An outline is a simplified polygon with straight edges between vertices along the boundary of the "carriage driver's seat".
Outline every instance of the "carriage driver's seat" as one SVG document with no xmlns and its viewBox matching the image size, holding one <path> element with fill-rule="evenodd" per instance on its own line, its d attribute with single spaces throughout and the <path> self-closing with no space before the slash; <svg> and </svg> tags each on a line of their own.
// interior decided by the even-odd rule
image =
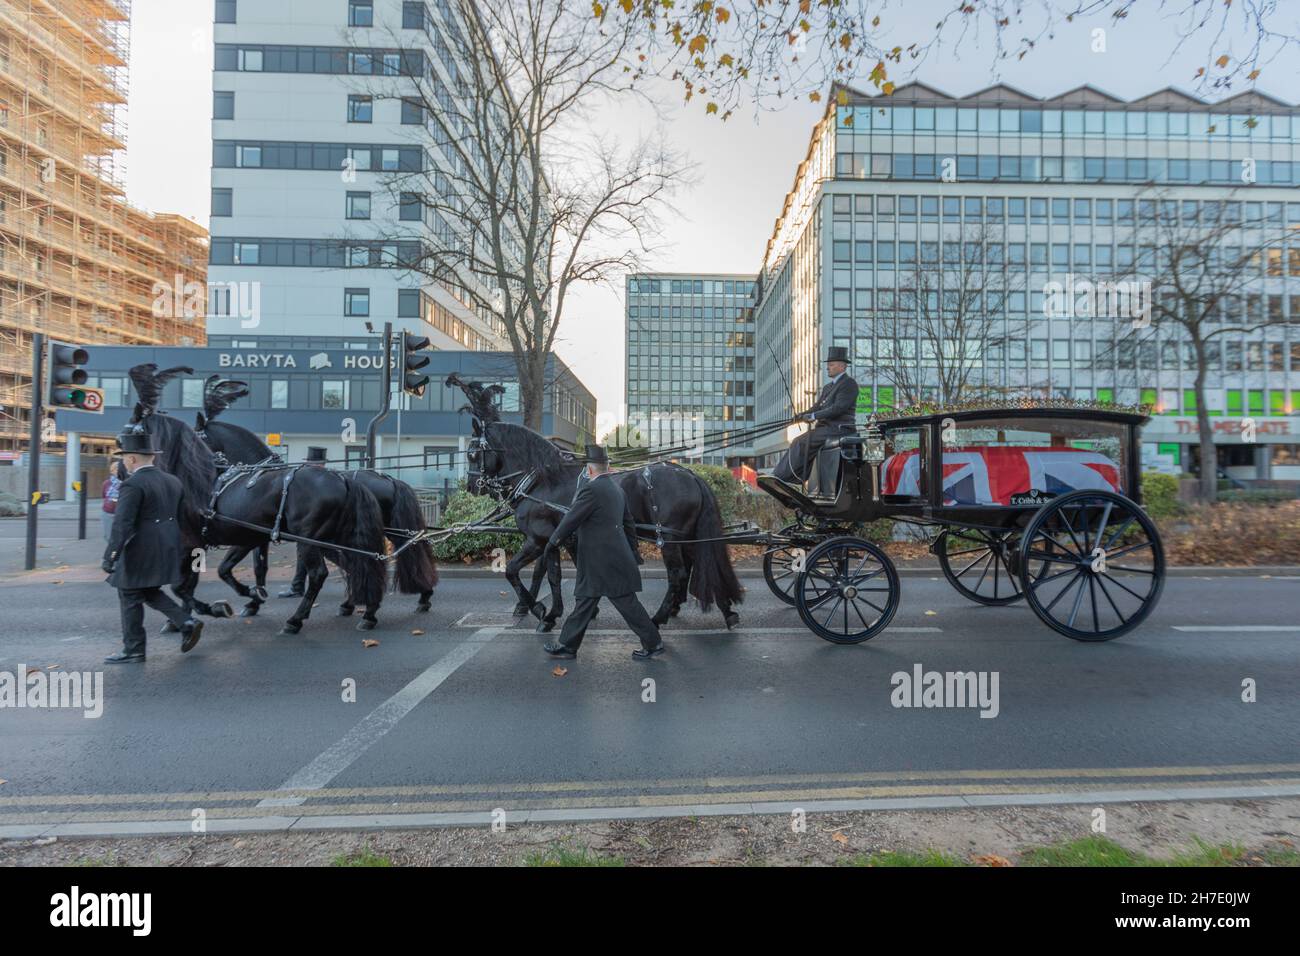
<svg viewBox="0 0 1300 956">
<path fill-rule="evenodd" d="M 808 493 L 812 497 L 827 500 L 837 500 L 843 476 L 843 463 L 846 458 L 852 460 L 861 460 L 862 450 L 862 438 L 855 433 L 847 433 L 842 436 L 827 442 L 819 451 L 807 482 Z"/>
</svg>

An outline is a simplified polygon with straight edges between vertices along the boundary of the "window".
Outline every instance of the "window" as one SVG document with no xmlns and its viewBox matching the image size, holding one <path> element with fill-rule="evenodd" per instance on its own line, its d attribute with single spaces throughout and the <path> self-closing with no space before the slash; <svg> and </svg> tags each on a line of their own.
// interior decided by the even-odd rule
<svg viewBox="0 0 1300 956">
<path fill-rule="evenodd" d="M 401 123 L 404 125 L 421 125 L 424 121 L 424 111 L 421 104 L 418 100 L 412 100 L 403 98 L 401 105 Z"/>
<path fill-rule="evenodd" d="M 348 95 L 347 119 L 348 123 L 373 123 L 373 97 L 365 95 Z"/>
<path fill-rule="evenodd" d="M 192 408 L 203 407 L 203 389 L 204 383 L 201 379 L 193 378 L 188 378 L 181 381 L 181 403 L 183 407 Z"/>
<path fill-rule="evenodd" d="M 370 317 L 370 293 L 368 288 L 349 288 L 345 290 L 344 314 L 348 317 Z"/>
<path fill-rule="evenodd" d="M 288 380 L 282 379 L 273 379 L 270 383 L 270 407 L 273 409 L 287 409 L 289 406 L 289 384 Z"/>
<path fill-rule="evenodd" d="M 252 71 L 254 72 L 263 70 L 263 51 L 260 49 L 239 49 L 239 69 L 243 71 Z"/>
<path fill-rule="evenodd" d="M 211 211 L 211 216 L 227 217 L 232 216 L 232 189 L 228 188 L 212 188 Z"/>
<path fill-rule="evenodd" d="M 219 120 L 234 120 L 234 92 L 222 91 L 214 91 L 213 118 Z"/>
<path fill-rule="evenodd" d="M 352 27 L 370 27 L 374 25 L 374 17 L 373 0 L 349 0 L 348 25 Z"/>
<path fill-rule="evenodd" d="M 398 303 L 397 314 L 399 318 L 420 318 L 420 289 L 403 289 L 398 291 Z"/>
<path fill-rule="evenodd" d="M 322 389 L 321 408 L 326 409 L 346 409 L 348 405 L 348 380 L 325 380 L 321 382 Z"/>
<path fill-rule="evenodd" d="M 356 220 L 366 220 L 371 218 L 371 194 L 367 192 L 347 192 L 346 197 L 346 218 Z"/>
<path fill-rule="evenodd" d="M 419 195 L 415 193 L 402 192 L 400 196 L 399 207 L 399 221 L 420 221 L 422 204 Z"/>
<path fill-rule="evenodd" d="M 413 2 L 407 0 L 403 4 L 402 11 L 403 21 L 402 25 L 404 29 L 423 29 L 427 18 L 427 11 L 424 2 Z"/>
<path fill-rule="evenodd" d="M 215 15 L 214 19 L 216 23 L 227 23 L 231 24 L 236 23 L 237 4 L 237 0 L 216 0 L 215 7 Z"/>
</svg>

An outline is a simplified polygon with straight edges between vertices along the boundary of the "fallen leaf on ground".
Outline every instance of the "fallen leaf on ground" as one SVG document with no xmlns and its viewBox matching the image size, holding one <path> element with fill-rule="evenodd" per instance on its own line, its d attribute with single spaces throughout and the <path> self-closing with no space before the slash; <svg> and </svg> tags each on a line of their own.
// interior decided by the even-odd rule
<svg viewBox="0 0 1300 956">
<path fill-rule="evenodd" d="M 364 648 L 370 648 L 374 647 L 379 646 L 380 642 L 375 639 L 363 639 L 362 643 Z"/>
<path fill-rule="evenodd" d="M 421 629 L 413 629 L 411 632 L 412 635 L 417 636 L 424 635 L 425 631 Z"/>
<path fill-rule="evenodd" d="M 937 615 L 937 612 L 933 610 L 927 610 L 924 612 L 926 616 L 933 616 Z"/>
<path fill-rule="evenodd" d="M 556 666 L 552 671 L 553 676 L 560 677 L 564 676 L 568 673 L 568 669 L 560 666 Z"/>
<path fill-rule="evenodd" d="M 976 864 L 993 867 L 1009 867 L 1013 865 L 1007 858 L 993 854 L 976 855 L 973 860 Z"/>
<path fill-rule="evenodd" d="M 51 670 L 58 669 L 62 667 L 62 665 L 58 663 L 47 665 L 47 670 Z"/>
<path fill-rule="evenodd" d="M 836 832 L 832 834 L 832 840 L 841 844 L 848 844 L 848 838 L 843 832 Z"/>
</svg>

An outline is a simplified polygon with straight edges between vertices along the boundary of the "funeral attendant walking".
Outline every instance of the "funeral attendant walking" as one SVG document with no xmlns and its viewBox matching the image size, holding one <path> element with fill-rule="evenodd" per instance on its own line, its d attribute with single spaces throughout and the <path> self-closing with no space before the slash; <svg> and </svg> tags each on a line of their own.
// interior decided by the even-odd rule
<svg viewBox="0 0 1300 956">
<path fill-rule="evenodd" d="M 589 446 L 587 472 L 590 480 L 580 483 L 571 507 L 548 541 L 547 552 L 560 546 L 577 532 L 575 608 L 565 621 L 559 640 L 545 644 L 544 650 L 556 657 L 574 657 L 603 597 L 607 597 L 641 641 L 642 647 L 632 653 L 635 658 L 646 659 L 663 653 L 664 647 L 658 630 L 636 596 L 642 586 L 639 571 L 635 526 L 622 491 L 609 475 L 607 453 L 602 446 Z"/>
<path fill-rule="evenodd" d="M 154 456 L 161 452 L 153 447 L 151 437 L 143 431 L 128 431 L 119 437 L 123 462 L 129 477 L 120 486 L 109 543 L 106 548 L 102 565 L 111 586 L 118 588 L 123 636 L 123 651 L 104 660 L 108 663 L 132 663 L 145 661 L 144 605 L 148 605 L 166 616 L 182 632 L 181 652 L 189 652 L 199 641 L 203 624 L 189 617 L 182 607 L 162 592 L 161 587 L 178 584 L 182 577 L 180 532 L 177 521 L 183 489 L 179 479 L 154 467 Z"/>
</svg>

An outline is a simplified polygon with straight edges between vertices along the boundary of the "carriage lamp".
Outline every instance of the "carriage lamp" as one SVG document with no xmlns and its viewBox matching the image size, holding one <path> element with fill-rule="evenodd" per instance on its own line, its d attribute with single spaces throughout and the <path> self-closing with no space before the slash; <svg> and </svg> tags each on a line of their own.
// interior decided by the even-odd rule
<svg viewBox="0 0 1300 956">
<path fill-rule="evenodd" d="M 865 431 L 863 447 L 863 456 L 865 461 L 872 464 L 879 464 L 885 461 L 885 443 L 883 434 L 877 422 L 876 416 L 873 412 L 869 419 Z"/>
</svg>

